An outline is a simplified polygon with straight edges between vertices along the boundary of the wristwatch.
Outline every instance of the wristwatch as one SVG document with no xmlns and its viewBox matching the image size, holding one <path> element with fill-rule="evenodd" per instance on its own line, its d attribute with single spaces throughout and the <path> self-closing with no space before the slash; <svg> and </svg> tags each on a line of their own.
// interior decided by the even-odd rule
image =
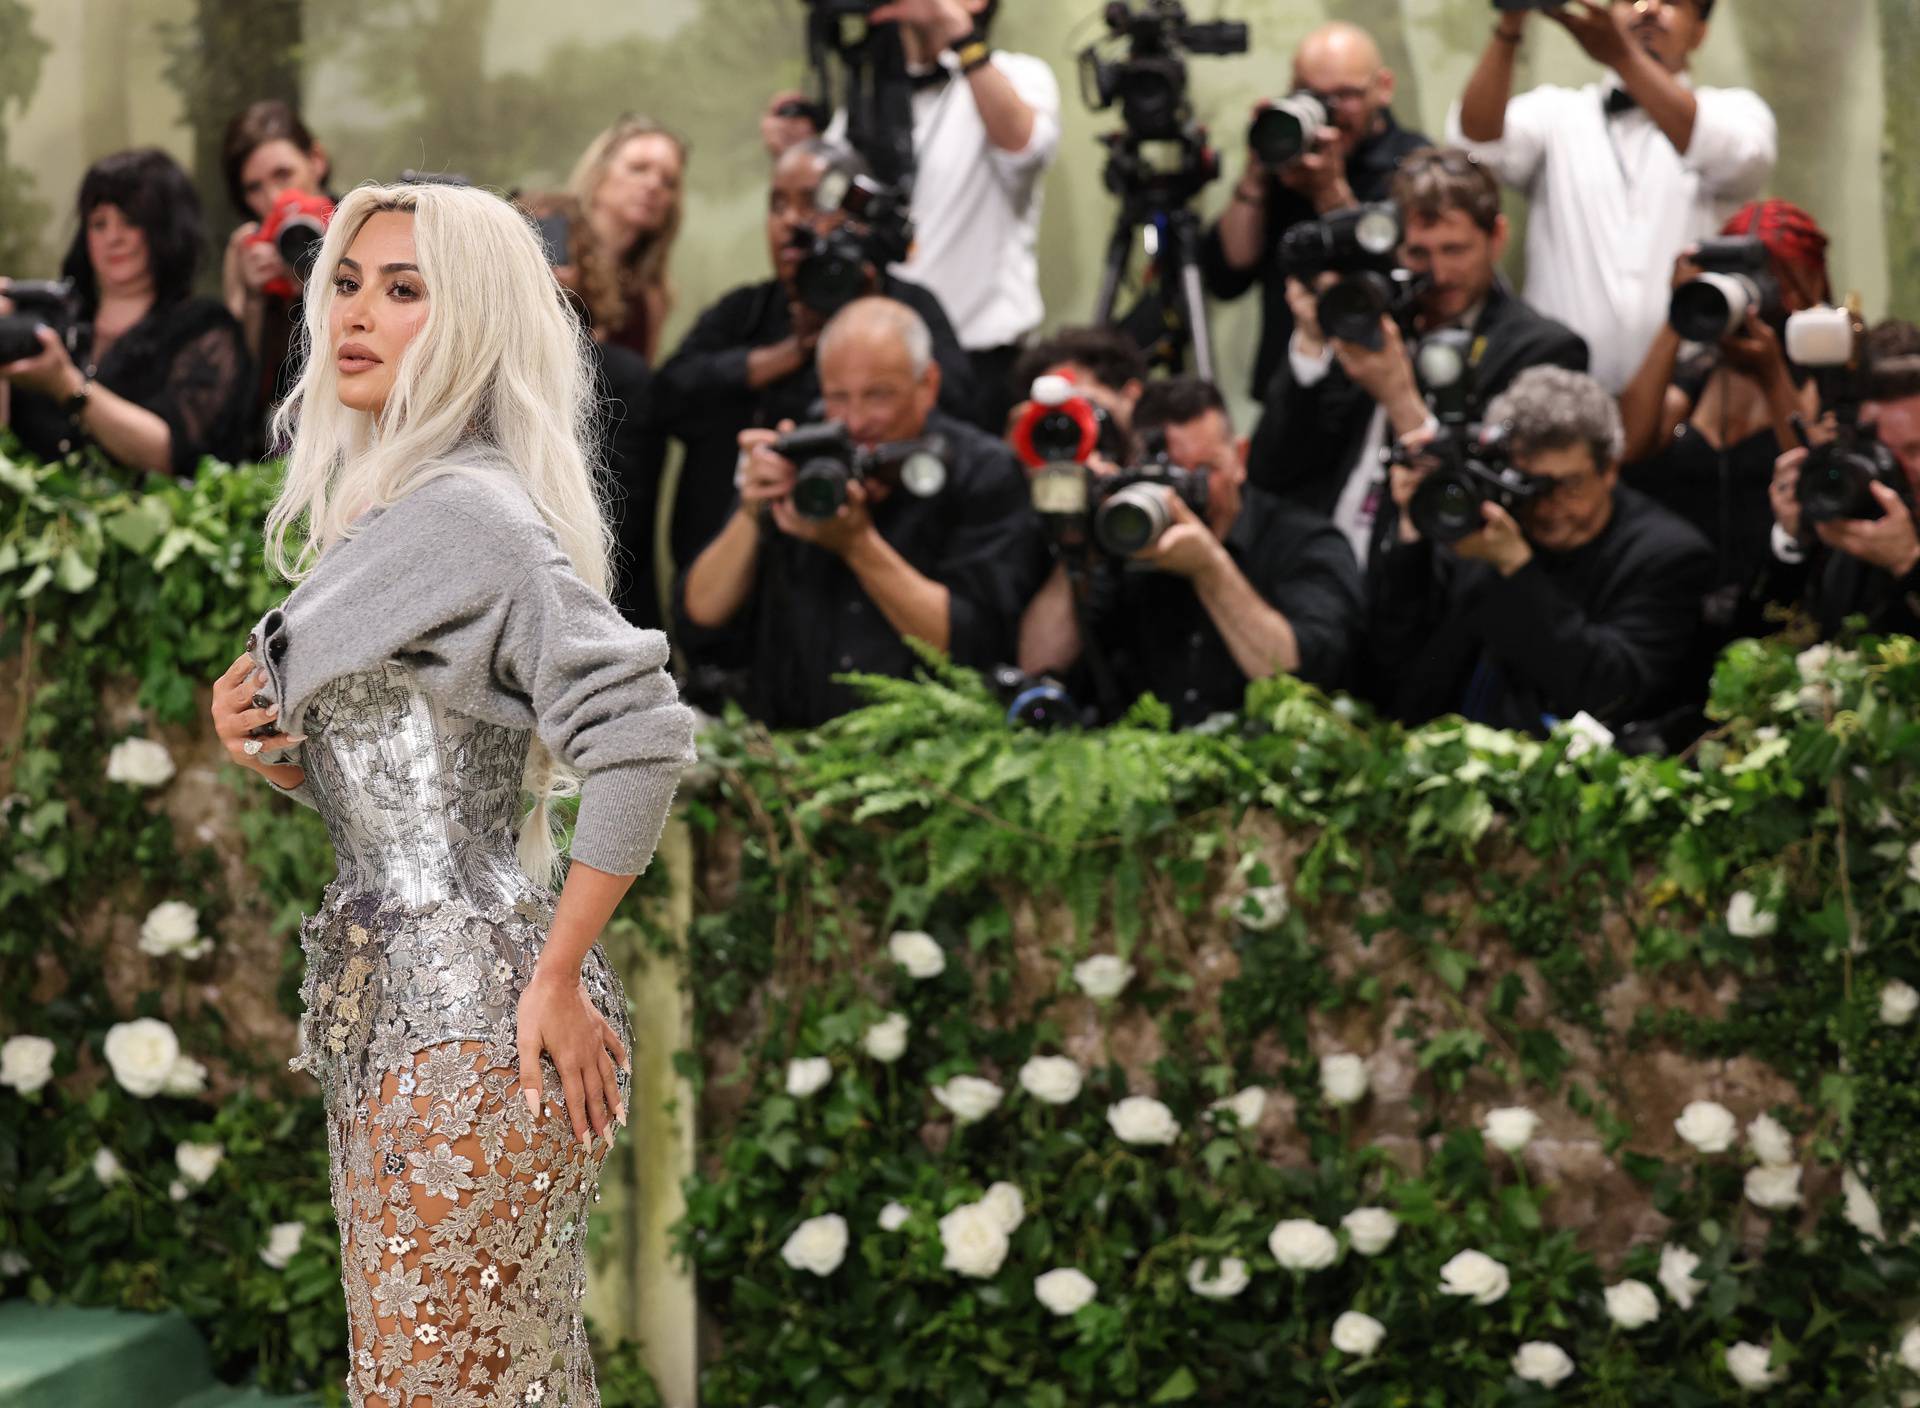
<svg viewBox="0 0 1920 1408">
<path fill-rule="evenodd" d="M 992 51 L 986 41 L 976 35 L 963 42 L 955 51 L 962 75 L 969 75 L 990 62 Z"/>
</svg>

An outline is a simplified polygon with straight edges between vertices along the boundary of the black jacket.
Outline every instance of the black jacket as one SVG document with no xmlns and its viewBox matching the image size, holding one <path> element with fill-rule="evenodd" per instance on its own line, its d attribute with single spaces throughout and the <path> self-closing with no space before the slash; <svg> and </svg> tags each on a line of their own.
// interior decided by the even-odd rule
<svg viewBox="0 0 1920 1408">
<path fill-rule="evenodd" d="M 1270 171 L 1266 173 L 1268 219 L 1259 263 L 1251 270 L 1237 270 L 1228 264 L 1217 223 L 1208 230 L 1201 247 L 1200 266 L 1208 294 L 1221 301 L 1238 299 L 1258 282 L 1262 291 L 1262 330 L 1254 367 L 1251 394 L 1263 400 L 1275 373 L 1285 361 L 1294 322 L 1285 297 L 1285 278 L 1278 266 L 1278 249 L 1286 230 L 1317 215 L 1310 200 L 1282 184 Z M 1398 127 L 1390 111 L 1383 110 L 1380 130 L 1354 148 L 1346 164 L 1346 178 L 1358 201 L 1370 203 L 1387 199 L 1393 174 L 1407 154 L 1433 145 L 1425 135 Z"/>
<path fill-rule="evenodd" d="M 1430 544 L 1394 545 L 1379 556 L 1369 577 L 1369 649 L 1375 678 L 1392 681 L 1380 700 L 1389 713 L 1412 725 L 1455 711 L 1497 727 L 1544 734 L 1550 719 L 1566 719 L 1583 710 L 1611 727 L 1651 718 L 1681 702 L 1694 681 L 1693 658 L 1699 638 L 1702 595 L 1709 587 L 1714 561 L 1711 546 L 1695 528 L 1637 491 L 1623 486 L 1616 489 L 1613 518 L 1595 541 L 1568 553 L 1535 552 L 1532 562 L 1511 577 Z"/>
<path fill-rule="evenodd" d="M 1920 567 L 1899 580 L 1883 569 L 1815 542 L 1801 564 L 1782 563 L 1768 551 L 1768 565 L 1755 595 L 1762 608 L 1767 605 L 1802 609 L 1817 622 L 1823 640 L 1837 637 L 1850 617 L 1863 617 L 1867 634 L 1920 636 Z M 1762 609 L 1741 623 L 1757 633 L 1767 628 Z"/>
<path fill-rule="evenodd" d="M 1331 516 L 1364 445 L 1376 403 L 1334 363 L 1325 377 L 1310 387 L 1301 387 L 1295 380 L 1289 359 L 1283 354 L 1267 398 L 1267 408 L 1254 435 L 1249 457 L 1249 478 L 1255 485 L 1324 515 Z M 1588 368 L 1588 349 L 1580 335 L 1536 312 L 1497 280 L 1473 331 L 1484 341 L 1475 376 L 1482 406 L 1506 388 L 1520 371 L 1535 365 L 1552 365 L 1578 371 Z"/>
</svg>

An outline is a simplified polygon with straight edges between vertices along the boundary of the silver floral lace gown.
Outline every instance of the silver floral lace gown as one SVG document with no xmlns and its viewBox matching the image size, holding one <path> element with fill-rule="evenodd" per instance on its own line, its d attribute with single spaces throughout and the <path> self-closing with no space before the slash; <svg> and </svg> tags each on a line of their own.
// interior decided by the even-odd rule
<svg viewBox="0 0 1920 1408">
<path fill-rule="evenodd" d="M 400 661 L 336 679 L 314 693 L 304 718 L 306 783 L 332 838 L 339 873 L 301 932 L 307 962 L 300 1054 L 291 1064 L 321 1081 L 328 1115 L 332 1194 L 341 1236 L 344 1290 L 351 1331 L 348 1402 L 368 1408 L 502 1408 L 526 1404 L 583 1408 L 599 1404 L 580 1307 L 585 1288 L 584 1234 L 607 1144 L 575 1141 L 552 1064 L 546 1061 L 543 1117 L 535 1122 L 520 1092 L 515 1010 L 552 920 L 554 895 L 525 877 L 516 862 L 514 826 L 530 734 L 457 714 L 424 693 Z M 588 997 L 632 1050 L 624 991 L 598 944 L 582 964 Z"/>
</svg>

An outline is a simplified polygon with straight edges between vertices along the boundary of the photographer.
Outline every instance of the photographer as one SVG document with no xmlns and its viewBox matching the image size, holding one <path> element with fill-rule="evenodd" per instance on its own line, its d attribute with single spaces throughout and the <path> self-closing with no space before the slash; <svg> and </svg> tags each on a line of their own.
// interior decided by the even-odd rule
<svg viewBox="0 0 1920 1408">
<path fill-rule="evenodd" d="M 50 316 L 72 334 L 64 338 L 36 308 L 38 352 L 0 366 L 0 425 L 10 425 L 30 453 L 47 460 L 94 442 L 114 461 L 138 471 L 191 477 L 204 455 L 238 463 L 246 450 L 253 397 L 253 373 L 240 327 L 219 301 L 191 296 L 192 281 L 206 244 L 199 200 L 185 171 L 158 149 L 140 149 L 110 155 L 88 168 L 77 198 L 78 230 L 61 269 L 72 288 L 71 304 Z M 16 312 L 8 281 L 0 284 L 0 317 Z"/>
<path fill-rule="evenodd" d="M 1764 567 L 1773 520 L 1768 493 L 1777 457 L 1800 443 L 1793 420 L 1819 420 L 1818 386 L 1788 362 L 1782 343 L 1786 316 L 1827 301 L 1830 296 L 1826 259 L 1827 238 L 1809 214 L 1784 201 L 1772 200 L 1743 207 L 1721 231 L 1723 238 L 1755 238 L 1764 249 L 1777 295 L 1773 308 L 1749 308 L 1741 324 L 1682 363 L 1683 338 L 1670 321 L 1663 325 L 1638 373 L 1620 398 L 1626 437 L 1626 481 L 1690 521 L 1715 546 L 1718 562 L 1708 621 L 1729 635 L 1741 596 Z M 1675 264 L 1674 287 L 1689 287 L 1701 274 L 1692 247 Z"/>
<path fill-rule="evenodd" d="M 1025 350 L 1012 376 L 1015 388 L 1030 388 L 1037 378 L 1054 372 L 1072 376 L 1076 391 L 1100 408 L 1123 433 L 1131 431 L 1134 410 L 1144 390 L 1150 368 L 1136 341 L 1117 329 L 1091 326 L 1063 328 Z M 1030 403 L 1023 400 L 1008 415 L 1009 426 L 1023 415 Z"/>
<path fill-rule="evenodd" d="M 1893 319 L 1877 325 L 1867 339 L 1873 398 L 1861 405 L 1860 421 L 1889 452 L 1905 490 L 1880 481 L 1869 488 L 1881 516 L 1809 522 L 1800 498 L 1800 481 L 1811 452 L 1803 448 L 1790 451 L 1778 460 L 1769 495 L 1775 523 L 1762 595 L 1772 603 L 1803 606 L 1819 625 L 1823 640 L 1837 636 L 1850 616 L 1865 617 L 1868 633 L 1920 636 L 1920 529 L 1916 528 L 1914 504 L 1920 501 L 1920 327 Z"/>
<path fill-rule="evenodd" d="M 1225 212 L 1209 232 L 1202 247 L 1202 269 L 1208 293 L 1217 300 L 1237 300 L 1258 282 L 1262 289 L 1262 327 L 1250 394 L 1263 400 L 1286 354 L 1294 323 L 1277 257 L 1281 236 L 1292 226 L 1336 209 L 1386 199 L 1391 178 L 1404 156 L 1432 144 L 1424 135 L 1399 127 L 1390 109 L 1396 82 L 1370 34 L 1355 25 L 1335 21 L 1311 31 L 1293 54 L 1294 90 L 1309 90 L 1327 104 L 1332 123 L 1312 150 L 1276 169 L 1252 150 Z"/>
<path fill-rule="evenodd" d="M 1485 526 L 1442 549 L 1422 534 L 1410 509 L 1431 462 L 1393 467 L 1394 530 L 1370 579 L 1370 659 L 1388 712 L 1412 725 L 1450 712 L 1497 727 L 1543 733 L 1556 721 L 1584 711 L 1613 727 L 1661 715 L 1683 701 L 1691 684 L 1702 594 L 1711 578 L 1712 550 L 1693 527 L 1617 480 L 1622 433 L 1617 406 L 1595 379 L 1558 368 L 1536 367 L 1523 372 L 1487 410 L 1486 423 L 1508 426 L 1512 465 L 1528 479 L 1528 497 L 1511 512 L 1490 500 L 1478 505 Z"/>
<path fill-rule="evenodd" d="M 1168 456 L 1182 468 L 1206 475 L 1205 516 L 1198 515 L 1177 493 L 1160 488 L 1174 521 L 1157 539 L 1124 564 L 1094 559 L 1087 609 L 1094 643 L 1114 682 L 1113 698 L 1101 700 L 1101 713 L 1109 723 L 1143 694 L 1151 692 L 1170 706 L 1176 724 L 1189 727 L 1215 713 L 1240 709 L 1249 681 L 1289 672 L 1329 690 L 1343 682 L 1355 646 L 1363 607 L 1360 578 L 1346 544 L 1323 519 L 1293 507 L 1246 483 L 1246 441 L 1234 437 L 1224 399 L 1215 387 L 1192 376 L 1149 383 L 1134 410 L 1134 433 L 1163 432 Z M 1086 649 L 1067 565 L 1060 562 L 1022 617 L 1019 664 L 1029 675 L 1077 673 L 1074 697 L 1088 699 Z"/>
<path fill-rule="evenodd" d="M 1393 320 L 1383 320 L 1380 348 L 1326 338 L 1320 325 L 1316 294 L 1295 278 L 1287 286 L 1297 322 L 1287 352 L 1267 397 L 1267 410 L 1255 432 L 1248 465 L 1254 484 L 1330 519 L 1346 536 L 1364 570 L 1374 549 L 1387 480 L 1381 451 L 1428 420 L 1404 336 Z M 1509 234 L 1494 178 L 1460 150 L 1426 149 L 1405 158 L 1390 189 L 1403 223 L 1399 265 L 1424 282 L 1413 309 L 1415 329 L 1424 334 L 1448 327 L 1472 330 L 1480 346 L 1474 379 L 1482 398 L 1498 394 L 1523 368 L 1545 364 L 1584 370 L 1585 343 L 1568 329 L 1539 315 L 1510 293 L 1497 273 Z"/>
<path fill-rule="evenodd" d="M 918 661 L 904 638 L 914 637 L 960 663 L 983 667 L 1009 659 L 1020 609 L 1038 583 L 1044 559 L 1024 479 L 1006 446 L 935 410 L 941 376 L 925 324 L 911 308 L 892 300 L 870 297 L 849 305 L 822 331 L 817 354 L 826 411 L 860 447 L 873 448 L 937 436 L 944 442 L 945 484 L 928 497 L 879 479 L 856 479 L 846 485 L 844 505 L 829 518 L 804 517 L 795 499 L 799 467 L 775 451 L 776 432 L 752 429 L 741 434 L 738 505 L 726 525 L 681 579 L 678 610 L 687 657 L 697 665 L 745 641 L 749 663 L 744 703 L 753 716 L 773 726 L 812 727 L 858 706 L 859 695 L 834 677 L 852 671 L 909 677 Z"/>
<path fill-rule="evenodd" d="M 1051 67 L 1041 58 L 992 50 L 987 39 L 998 0 L 896 0 L 876 7 L 867 18 L 874 24 L 898 22 L 912 85 L 912 146 L 918 162 L 911 211 L 917 236 L 911 257 L 897 267 L 900 276 L 934 292 L 972 359 L 982 425 L 1000 425 L 1014 398 L 1010 383 L 1020 344 L 1043 320 L 1037 254 L 1043 179 L 1058 146 L 1060 95 Z M 783 93 L 771 100 L 762 134 L 776 154 L 807 126 L 777 116 L 799 94 Z M 845 124 L 842 116 L 829 129 L 837 136 Z"/>
<path fill-rule="evenodd" d="M 1542 13 L 1568 31 L 1587 54 L 1610 71 L 1604 81 L 1575 89 L 1547 86 L 1510 98 L 1528 11 L 1501 12 L 1463 98 L 1448 117 L 1448 141 L 1466 144 L 1508 184 L 1530 197 L 1526 297 L 1537 309 L 1580 332 L 1592 350 L 1594 375 L 1612 392 L 1625 386 L 1667 314 L 1669 270 L 1676 255 L 1720 227 L 1737 206 L 1760 195 L 1773 171 L 1777 150 L 1776 120 L 1767 104 L 1750 90 L 1693 88 L 1689 63 L 1706 36 L 1716 0 L 1575 0 Z"/>
<path fill-rule="evenodd" d="M 688 564 L 722 527 L 731 508 L 739 434 L 746 429 L 809 420 L 821 390 L 814 352 L 826 317 L 803 300 L 799 283 L 804 254 L 796 234 L 826 235 L 846 224 L 843 212 L 819 210 L 817 198 L 823 179 L 868 176 L 867 164 L 849 147 L 813 140 L 790 149 L 774 164 L 765 231 L 775 278 L 733 290 L 704 312 L 658 375 L 654 428 L 679 439 L 686 449 L 670 530 L 674 561 Z M 911 307 L 929 329 L 940 373 L 940 405 L 950 416 L 969 420 L 974 409 L 969 363 L 933 293 L 868 264 L 866 289 Z"/>
</svg>

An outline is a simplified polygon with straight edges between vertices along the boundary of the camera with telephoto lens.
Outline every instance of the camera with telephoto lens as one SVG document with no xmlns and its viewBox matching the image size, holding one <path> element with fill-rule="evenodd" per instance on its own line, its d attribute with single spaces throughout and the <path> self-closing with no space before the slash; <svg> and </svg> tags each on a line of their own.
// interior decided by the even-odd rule
<svg viewBox="0 0 1920 1408">
<path fill-rule="evenodd" d="M 912 228 L 907 202 L 896 188 L 869 178 L 831 168 L 823 175 L 815 195 L 815 208 L 824 214 L 840 213 L 844 222 L 824 235 L 805 226 L 795 228 L 790 239 L 803 256 L 794 278 L 801 303 L 827 318 L 869 290 L 869 271 L 880 271 L 907 258 L 912 246 Z"/>
<path fill-rule="evenodd" d="M 1874 426 L 1861 424 L 1862 403 L 1873 399 L 1899 399 L 1920 393 L 1920 369 L 1875 366 L 1870 354 L 1864 322 L 1852 308 L 1821 307 L 1794 314 L 1786 323 L 1786 353 L 1792 363 L 1812 370 L 1818 382 L 1822 403 L 1834 416 L 1838 430 L 1835 439 L 1812 448 L 1800 471 L 1797 492 L 1803 520 L 1809 524 L 1841 520 L 1879 520 L 1885 513 L 1871 489 L 1876 484 L 1886 485 L 1911 507 L 1912 501 L 1907 479 L 1892 451 L 1878 439 Z"/>
<path fill-rule="evenodd" d="M 1081 711 L 1063 684 L 1053 677 L 1032 675 L 1014 666 L 1002 665 L 991 671 L 990 683 L 1006 710 L 1006 719 L 1009 725 L 1022 726 L 1044 731 L 1080 722 Z"/>
<path fill-rule="evenodd" d="M 1777 327 L 1785 315 L 1782 290 L 1774 274 L 1770 254 L 1761 240 L 1751 237 L 1726 237 L 1703 240 L 1692 259 L 1703 273 L 1674 290 L 1670 305 L 1669 324 L 1683 339 L 1710 345 L 1743 329 L 1750 311 Z"/>
<path fill-rule="evenodd" d="M 790 497 L 795 510 L 803 517 L 815 521 L 831 520 L 848 501 L 848 486 L 855 482 L 875 482 L 902 489 L 918 498 L 930 498 L 940 493 L 947 483 L 947 448 L 942 437 L 933 436 L 870 447 L 858 445 L 842 423 L 827 422 L 798 428 L 780 437 L 769 448 L 795 465 L 798 473 Z"/>
<path fill-rule="evenodd" d="M 1193 116 L 1188 98 L 1188 75 L 1182 52 L 1200 55 L 1233 55 L 1249 51 L 1248 25 L 1232 21 L 1191 22 L 1181 0 L 1146 0 L 1138 11 L 1123 0 L 1114 0 L 1103 11 L 1110 38 L 1124 41 L 1129 49 L 1124 58 L 1103 58 L 1097 42 L 1079 54 L 1083 100 L 1095 111 L 1119 104 L 1128 132 L 1136 138 L 1174 140 L 1185 132 Z"/>
<path fill-rule="evenodd" d="M 1249 132 L 1249 146 L 1261 162 L 1271 170 L 1284 167 L 1312 150 L 1318 142 L 1320 132 L 1332 125 L 1331 99 L 1304 87 L 1283 98 L 1263 105 L 1253 119 Z"/>
<path fill-rule="evenodd" d="M 1412 454 L 1399 444 L 1389 452 L 1390 463 L 1437 462 L 1415 491 L 1408 508 L 1409 517 L 1423 536 L 1441 544 L 1451 544 L 1486 527 L 1482 507 L 1491 501 L 1516 517 L 1525 506 L 1544 496 L 1549 485 L 1512 464 L 1509 426 L 1477 424 L 1476 368 L 1483 342 L 1462 329 L 1431 334 L 1417 346 L 1413 362 L 1422 392 L 1440 428 L 1431 444 Z"/>
<path fill-rule="evenodd" d="M 334 202 L 325 196 L 288 189 L 279 194 L 258 231 L 246 240 L 247 244 L 272 246 L 298 278 L 304 280 L 310 271 L 335 210 Z M 264 285 L 264 293 L 290 301 L 298 295 L 298 286 L 292 279 L 276 278 Z"/>
<path fill-rule="evenodd" d="M 1310 282 L 1322 273 L 1335 272 L 1342 277 L 1318 296 L 1318 318 L 1325 336 L 1376 350 L 1383 344 L 1379 325 L 1383 316 L 1406 321 L 1429 280 L 1400 266 L 1397 253 L 1405 231 L 1398 207 L 1389 201 L 1353 207 L 1293 226 L 1282 238 L 1279 253 L 1280 268 L 1287 276 Z"/>
<path fill-rule="evenodd" d="M 1148 434 L 1146 452 L 1139 463 L 1114 475 L 1087 475 L 1087 490 L 1093 542 L 1112 558 L 1129 558 L 1154 545 L 1175 521 L 1166 493 L 1175 494 L 1195 515 L 1205 518 L 1209 500 L 1208 473 L 1179 466 L 1169 454 L 1162 433 Z"/>
<path fill-rule="evenodd" d="M 72 281 L 14 280 L 0 295 L 12 301 L 16 311 L 0 318 L 0 365 L 37 356 L 43 349 L 36 330 L 41 326 L 51 328 L 71 356 L 76 351 L 83 328 L 81 305 Z"/>
</svg>

